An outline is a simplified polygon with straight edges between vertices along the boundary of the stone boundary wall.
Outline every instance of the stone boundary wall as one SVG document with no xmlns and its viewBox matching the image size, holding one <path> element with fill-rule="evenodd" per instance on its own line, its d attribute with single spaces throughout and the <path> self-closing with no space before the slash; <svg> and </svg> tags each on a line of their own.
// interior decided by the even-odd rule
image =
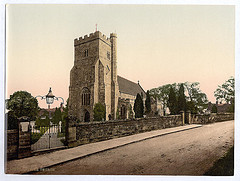
<svg viewBox="0 0 240 181">
<path fill-rule="evenodd" d="M 153 130 L 157 130 L 167 128 L 179 126 L 183 126 L 183 120 L 181 115 L 173 115 L 171 116 L 165 116 L 149 118 L 145 118 L 130 120 L 122 120 L 108 121 L 100 122 L 80 123 L 74 124 L 72 128 L 76 127 L 75 131 L 76 135 L 75 139 L 76 139 L 74 144 L 68 145 L 71 146 L 75 146 L 93 142 L 101 141 L 135 134 L 149 131 Z"/>
<path fill-rule="evenodd" d="M 234 113 L 219 113 L 215 114 L 213 113 L 208 115 L 204 115 L 192 114 L 191 117 L 191 123 L 194 124 L 207 124 L 217 122 L 232 120 L 234 120 Z"/>
<path fill-rule="evenodd" d="M 8 160 L 17 158 L 18 156 L 18 131 L 17 129 L 15 130 L 7 130 L 7 158 Z"/>
</svg>

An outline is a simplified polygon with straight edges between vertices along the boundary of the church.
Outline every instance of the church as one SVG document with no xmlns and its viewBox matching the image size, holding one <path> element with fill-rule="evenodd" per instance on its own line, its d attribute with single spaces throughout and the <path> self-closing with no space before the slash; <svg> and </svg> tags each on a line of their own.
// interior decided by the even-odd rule
<svg viewBox="0 0 240 181">
<path fill-rule="evenodd" d="M 74 40 L 74 64 L 70 72 L 69 101 L 69 114 L 78 118 L 82 122 L 86 122 L 93 121 L 93 111 L 95 103 L 100 103 L 106 107 L 106 120 L 113 119 L 126 119 L 134 117 L 134 113 L 133 108 L 137 93 L 138 95 L 139 93 L 144 101 L 146 98 L 146 93 L 140 85 L 139 82 L 135 83 L 127 79 L 117 75 L 117 33 L 110 33 L 110 38 L 98 31 Z"/>
</svg>

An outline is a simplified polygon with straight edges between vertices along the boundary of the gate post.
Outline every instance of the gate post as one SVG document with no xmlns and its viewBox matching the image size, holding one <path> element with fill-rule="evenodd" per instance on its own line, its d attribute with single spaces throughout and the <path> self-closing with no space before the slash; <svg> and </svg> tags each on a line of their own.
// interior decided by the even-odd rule
<svg viewBox="0 0 240 181">
<path fill-rule="evenodd" d="M 69 117 L 69 115 L 66 119 L 66 139 L 67 145 L 68 147 L 72 147 L 76 146 L 76 126 L 74 126 L 72 122 L 74 122 L 73 117 Z"/>
<path fill-rule="evenodd" d="M 187 124 L 191 124 L 191 111 L 187 111 L 186 114 L 186 122 Z"/>
<path fill-rule="evenodd" d="M 28 117 L 24 116 L 19 118 L 18 119 L 19 135 L 18 153 L 18 158 L 22 158 L 26 157 L 31 156 L 31 148 L 30 137 L 31 135 L 29 127 L 30 127 L 30 122 Z"/>
<path fill-rule="evenodd" d="M 182 119 L 182 124 L 184 127 L 185 121 L 185 115 L 184 111 L 180 111 L 180 112 Z"/>
</svg>

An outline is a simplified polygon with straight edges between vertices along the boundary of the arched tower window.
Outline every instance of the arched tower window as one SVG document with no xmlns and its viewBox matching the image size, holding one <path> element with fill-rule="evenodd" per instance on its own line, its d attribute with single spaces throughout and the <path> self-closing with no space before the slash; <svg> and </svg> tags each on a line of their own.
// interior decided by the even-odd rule
<svg viewBox="0 0 240 181">
<path fill-rule="evenodd" d="M 85 87 L 84 89 L 83 87 L 82 94 L 82 105 L 90 105 L 90 93 L 89 89 Z"/>
</svg>

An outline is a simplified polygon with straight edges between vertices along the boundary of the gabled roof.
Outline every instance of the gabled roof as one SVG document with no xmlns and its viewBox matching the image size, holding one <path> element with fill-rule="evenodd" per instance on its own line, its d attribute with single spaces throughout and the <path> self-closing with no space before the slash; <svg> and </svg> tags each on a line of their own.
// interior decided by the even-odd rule
<svg viewBox="0 0 240 181">
<path fill-rule="evenodd" d="M 145 98 L 145 94 L 146 94 L 142 87 L 137 83 L 135 83 L 124 78 L 120 76 L 117 76 L 118 83 L 119 87 L 119 91 L 122 93 L 130 94 L 131 95 L 135 96 L 139 93 L 141 96 L 141 92 Z"/>
</svg>

